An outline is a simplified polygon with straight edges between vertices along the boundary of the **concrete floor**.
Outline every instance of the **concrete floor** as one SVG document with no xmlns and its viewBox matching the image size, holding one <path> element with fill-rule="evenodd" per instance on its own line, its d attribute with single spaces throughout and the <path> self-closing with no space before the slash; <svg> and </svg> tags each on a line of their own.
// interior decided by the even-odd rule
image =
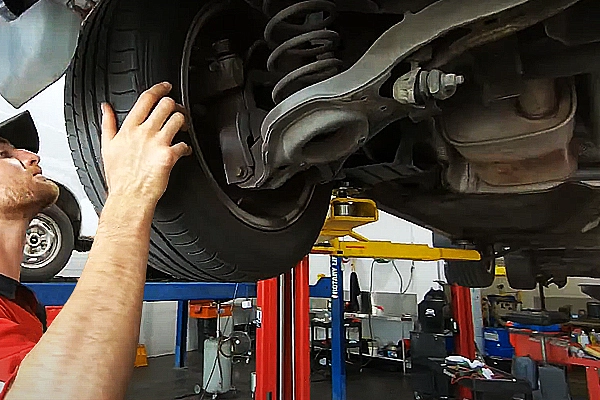
<svg viewBox="0 0 600 400">
<path fill-rule="evenodd" d="M 202 362 L 200 353 L 191 351 L 188 355 L 187 368 L 178 370 L 173 368 L 174 362 L 174 356 L 163 356 L 149 359 L 149 366 L 135 369 L 126 400 L 170 400 L 174 399 L 199 400 L 201 396 L 194 395 L 194 385 L 202 383 Z M 361 372 L 349 372 L 347 382 L 347 400 L 386 399 L 410 400 L 414 398 L 407 378 L 404 378 L 401 372 L 394 372 L 379 368 L 366 368 Z M 254 365 L 236 364 L 234 368 L 234 381 L 237 393 L 218 398 L 251 400 L 249 374 L 254 369 Z M 311 400 L 331 400 L 331 384 L 329 379 L 315 376 L 318 381 L 311 384 Z"/>
<path fill-rule="evenodd" d="M 149 366 L 135 369 L 126 398 L 128 400 L 171 400 L 175 399 L 190 400 L 200 400 L 201 396 L 194 395 L 194 386 L 202 383 L 202 362 L 201 353 L 191 351 L 188 355 L 187 368 L 181 369 L 174 369 L 174 355 L 152 358 L 148 360 Z M 347 380 L 347 400 L 381 400 L 385 399 L 406 400 L 413 400 L 413 395 L 408 376 L 404 376 L 401 372 L 391 371 L 389 365 L 372 364 L 361 372 L 349 370 Z M 250 383 L 250 372 L 254 370 L 254 364 L 236 364 L 233 370 L 236 393 L 231 393 L 218 398 L 251 400 Z M 329 377 L 313 374 L 311 386 L 311 400 L 331 400 L 331 382 Z M 569 375 L 569 383 L 573 400 L 583 400 L 587 398 L 587 393 L 584 370 L 574 369 Z M 208 396 L 201 400 L 210 400 Z"/>
</svg>

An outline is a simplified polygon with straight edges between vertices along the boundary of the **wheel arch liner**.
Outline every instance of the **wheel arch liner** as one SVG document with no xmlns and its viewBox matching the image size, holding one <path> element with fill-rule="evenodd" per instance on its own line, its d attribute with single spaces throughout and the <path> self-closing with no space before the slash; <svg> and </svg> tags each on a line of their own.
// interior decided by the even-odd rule
<svg viewBox="0 0 600 400">
<path fill-rule="evenodd" d="M 15 21 L 0 23 L 0 93 L 13 107 L 18 108 L 34 96 L 58 79 L 66 70 L 75 52 L 82 18 L 63 4 L 49 0 L 40 0 Z"/>
</svg>

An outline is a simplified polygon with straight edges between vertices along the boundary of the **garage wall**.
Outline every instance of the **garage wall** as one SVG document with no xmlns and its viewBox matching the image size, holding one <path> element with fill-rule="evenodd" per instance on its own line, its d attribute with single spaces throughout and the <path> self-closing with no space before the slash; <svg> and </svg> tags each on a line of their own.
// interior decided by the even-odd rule
<svg viewBox="0 0 600 400">
<path fill-rule="evenodd" d="M 433 241 L 433 236 L 431 231 L 383 212 L 380 212 L 380 219 L 376 222 L 356 229 L 357 232 L 372 240 L 382 240 L 405 243 L 414 243 L 432 245 Z M 351 272 L 351 264 L 355 266 L 362 291 L 369 291 L 371 287 L 371 266 L 373 265 L 373 274 L 372 291 L 377 292 L 400 293 L 400 280 L 391 263 L 383 264 L 373 263 L 373 259 L 354 259 L 344 265 L 344 289 L 349 291 L 349 276 Z M 403 289 L 408 293 L 413 293 L 417 295 L 417 301 L 421 301 L 426 292 L 433 287 L 440 288 L 433 281 L 443 279 L 443 268 L 439 267 L 437 262 L 414 262 L 403 260 L 395 260 L 395 264 L 402 277 Z M 330 266 L 329 256 L 317 255 L 310 255 L 310 276 L 311 284 L 316 283 L 319 275 L 330 276 Z M 409 285 L 411 269 L 414 263 L 413 278 Z"/>
<path fill-rule="evenodd" d="M 140 328 L 140 332 L 139 343 L 144 344 L 149 357 L 170 354 L 174 354 L 175 348 L 177 302 L 172 301 L 168 302 L 160 302 L 144 303 L 142 313 L 142 320 Z M 195 319 L 188 319 L 188 350 L 197 350 L 197 331 Z"/>
<path fill-rule="evenodd" d="M 549 288 L 545 289 L 546 303 L 548 309 L 555 310 L 562 306 L 571 305 L 573 312 L 586 309 L 586 305 L 588 301 L 595 301 L 594 299 L 582 293 L 579 287 L 580 284 L 587 283 L 600 284 L 600 279 L 588 278 L 570 277 L 567 281 L 567 285 L 561 289 L 551 284 Z M 537 289 L 532 291 L 522 291 L 521 294 L 523 303 L 523 307 L 534 308 L 539 308 L 540 304 L 539 293 Z"/>
</svg>

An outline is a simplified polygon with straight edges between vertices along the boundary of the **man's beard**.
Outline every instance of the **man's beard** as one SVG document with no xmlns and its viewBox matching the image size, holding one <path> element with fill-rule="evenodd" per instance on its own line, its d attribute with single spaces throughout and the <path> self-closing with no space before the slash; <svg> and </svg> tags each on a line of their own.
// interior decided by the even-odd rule
<svg viewBox="0 0 600 400">
<path fill-rule="evenodd" d="M 59 188 L 55 183 L 49 180 L 36 180 L 33 185 L 29 186 L 13 187 L 5 187 L 0 192 L 0 216 L 13 219 L 32 218 L 45 208 L 54 203 L 58 199 L 59 193 Z"/>
</svg>

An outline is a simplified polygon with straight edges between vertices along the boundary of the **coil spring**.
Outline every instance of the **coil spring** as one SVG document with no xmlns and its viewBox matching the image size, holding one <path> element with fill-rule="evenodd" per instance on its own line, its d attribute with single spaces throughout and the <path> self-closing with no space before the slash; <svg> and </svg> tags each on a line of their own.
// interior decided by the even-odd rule
<svg viewBox="0 0 600 400">
<path fill-rule="evenodd" d="M 336 75 L 340 69 L 342 61 L 334 57 L 333 51 L 339 46 L 339 36 L 337 32 L 325 29 L 335 20 L 335 4 L 329 1 L 321 0 L 307 0 L 287 7 L 280 11 L 270 19 L 264 30 L 264 37 L 272 51 L 267 61 L 267 70 L 284 76 L 277 83 L 272 92 L 273 101 L 277 104 L 290 95 L 306 87 Z M 302 23 L 293 23 L 303 17 Z"/>
</svg>

